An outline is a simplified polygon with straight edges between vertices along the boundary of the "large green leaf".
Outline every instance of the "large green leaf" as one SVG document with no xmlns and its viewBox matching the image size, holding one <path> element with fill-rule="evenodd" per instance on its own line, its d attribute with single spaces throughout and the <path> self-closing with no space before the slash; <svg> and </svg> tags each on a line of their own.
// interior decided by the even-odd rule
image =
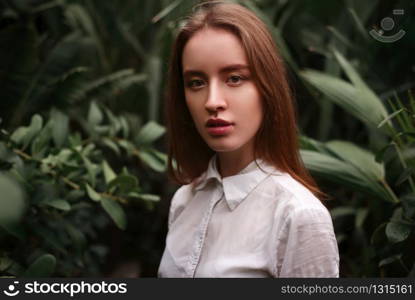
<svg viewBox="0 0 415 300">
<path fill-rule="evenodd" d="M 69 211 L 71 208 L 71 206 L 66 200 L 62 199 L 52 199 L 54 200 L 49 200 L 39 203 L 42 205 L 43 205 L 55 208 L 59 210 L 65 211 Z"/>
<path fill-rule="evenodd" d="M 385 172 L 384 165 L 375 161 L 375 155 L 366 150 L 359 147 L 352 143 L 345 141 L 335 140 L 337 141 L 331 141 L 325 144 L 327 147 L 343 160 L 348 162 L 358 169 L 364 174 L 371 180 L 375 181 L 379 181 L 384 180 Z"/>
<path fill-rule="evenodd" d="M 32 117 L 30 125 L 27 127 L 19 127 L 11 136 L 11 140 L 18 144 L 22 144 L 25 149 L 29 144 L 36 136 L 42 129 L 43 125 L 43 120 L 41 116 L 37 114 L 36 114 Z"/>
<path fill-rule="evenodd" d="M 325 154 L 329 154 L 329 152 L 327 148 L 324 143 L 311 138 L 303 135 L 301 135 L 299 140 L 301 149 L 315 151 Z"/>
<path fill-rule="evenodd" d="M 307 150 L 301 150 L 300 152 L 303 160 L 307 168 L 318 176 L 341 185 L 361 192 L 370 194 L 387 201 L 392 201 L 390 197 L 383 187 L 378 184 L 377 182 L 370 179 L 366 176 L 357 168 L 351 164 L 329 155 Z"/>
<path fill-rule="evenodd" d="M 111 182 L 112 180 L 116 178 L 116 174 L 115 173 L 112 169 L 107 162 L 107 161 L 104 160 L 102 163 L 102 169 L 104 173 L 105 181 L 107 184 Z"/>
<path fill-rule="evenodd" d="M 44 254 L 33 262 L 21 277 L 29 277 L 33 278 L 42 277 L 50 277 L 53 273 L 55 269 L 56 265 L 56 259 L 53 255 L 49 254 Z"/>
<path fill-rule="evenodd" d="M 138 152 L 138 157 L 139 156 L 141 160 L 154 170 L 158 172 L 164 172 L 166 168 L 166 164 L 162 157 L 155 152 L 150 150 L 144 149 L 142 149 L 142 150 Z"/>
<path fill-rule="evenodd" d="M 339 52 L 335 49 L 333 49 L 333 53 L 343 70 L 346 74 L 354 86 L 359 89 L 369 89 L 365 82 L 363 81 L 361 77 L 352 65 L 351 63 L 347 61 L 345 57 Z"/>
<path fill-rule="evenodd" d="M 153 142 L 160 137 L 165 133 L 165 128 L 157 123 L 153 121 L 149 121 L 144 127 L 142 127 L 138 134 L 136 138 L 136 142 L 142 144 L 149 144 Z"/>
<path fill-rule="evenodd" d="M 109 138 L 104 137 L 101 141 L 104 145 L 111 149 L 115 154 L 119 155 L 121 154 L 119 146 L 114 141 Z"/>
<path fill-rule="evenodd" d="M 302 78 L 335 103 L 340 106 L 348 112 L 368 125 L 376 128 L 388 115 L 383 105 L 371 90 L 360 88 L 362 87 L 357 87 L 339 78 L 314 70 L 307 70 L 300 72 Z"/>
<path fill-rule="evenodd" d="M 87 193 L 90 199 L 96 201 L 100 201 L 102 199 L 100 194 L 95 191 L 89 184 L 87 184 L 85 185 Z"/>
<path fill-rule="evenodd" d="M 26 205 L 24 191 L 18 183 L 10 177 L 0 174 L 0 225 L 14 224 L 19 222 L 24 213 Z"/>
<path fill-rule="evenodd" d="M 407 239 L 411 233 L 412 229 L 413 230 L 412 226 L 405 223 L 393 221 L 387 224 L 385 232 L 390 242 L 395 243 L 401 242 Z"/>
<path fill-rule="evenodd" d="M 138 186 L 138 181 L 136 177 L 129 175 L 127 175 L 121 174 L 111 181 L 108 186 L 109 189 L 116 186 L 118 187 L 121 193 L 128 193 L 134 189 Z"/>
<path fill-rule="evenodd" d="M 127 219 L 125 213 L 123 209 L 119 203 L 113 200 L 105 198 L 101 198 L 101 204 L 104 209 L 114 221 L 118 228 L 125 230 L 127 223 Z"/>
</svg>

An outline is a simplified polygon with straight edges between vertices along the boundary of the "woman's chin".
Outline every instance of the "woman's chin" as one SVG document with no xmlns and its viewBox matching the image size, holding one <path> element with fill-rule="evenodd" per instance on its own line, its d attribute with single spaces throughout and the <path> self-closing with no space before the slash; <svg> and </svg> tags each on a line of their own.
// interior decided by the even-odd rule
<svg viewBox="0 0 415 300">
<path fill-rule="evenodd" d="M 219 142 L 210 142 L 208 144 L 211 149 L 216 152 L 231 152 L 236 150 L 240 148 L 236 145 L 230 145 L 229 143 Z"/>
</svg>

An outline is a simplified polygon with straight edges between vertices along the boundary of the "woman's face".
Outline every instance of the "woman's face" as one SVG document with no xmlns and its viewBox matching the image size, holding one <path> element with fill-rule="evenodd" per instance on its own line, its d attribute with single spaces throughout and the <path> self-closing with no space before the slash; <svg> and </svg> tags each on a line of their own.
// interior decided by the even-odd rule
<svg viewBox="0 0 415 300">
<path fill-rule="evenodd" d="M 186 103 L 199 133 L 212 150 L 219 152 L 234 152 L 244 156 L 253 156 L 254 138 L 262 122 L 262 108 L 260 94 L 252 79 L 245 52 L 238 38 L 227 30 L 207 28 L 199 31 L 187 42 L 183 51 L 182 64 Z"/>
</svg>

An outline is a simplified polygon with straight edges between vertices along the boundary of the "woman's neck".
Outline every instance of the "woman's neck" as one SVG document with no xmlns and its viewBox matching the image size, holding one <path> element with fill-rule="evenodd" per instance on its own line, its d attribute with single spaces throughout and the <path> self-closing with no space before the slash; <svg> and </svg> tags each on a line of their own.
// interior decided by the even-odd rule
<svg viewBox="0 0 415 300">
<path fill-rule="evenodd" d="M 222 178 L 235 175 L 245 168 L 250 163 L 255 159 L 253 153 L 246 154 L 248 153 L 227 152 L 217 152 L 217 164 L 218 170 Z"/>
</svg>

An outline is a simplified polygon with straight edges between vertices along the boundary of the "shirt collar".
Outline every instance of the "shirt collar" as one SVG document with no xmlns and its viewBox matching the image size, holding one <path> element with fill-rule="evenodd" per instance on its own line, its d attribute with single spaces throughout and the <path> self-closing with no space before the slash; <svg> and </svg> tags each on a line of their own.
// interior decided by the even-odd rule
<svg viewBox="0 0 415 300">
<path fill-rule="evenodd" d="M 204 189 L 209 181 L 213 180 L 222 185 L 226 202 L 231 210 L 234 210 L 249 194 L 258 184 L 271 174 L 282 175 L 282 172 L 278 170 L 273 166 L 261 159 L 257 159 L 248 164 L 245 168 L 235 175 L 222 178 L 217 168 L 217 155 L 215 154 L 210 161 L 207 170 L 201 176 L 195 188 L 196 191 Z"/>
</svg>

